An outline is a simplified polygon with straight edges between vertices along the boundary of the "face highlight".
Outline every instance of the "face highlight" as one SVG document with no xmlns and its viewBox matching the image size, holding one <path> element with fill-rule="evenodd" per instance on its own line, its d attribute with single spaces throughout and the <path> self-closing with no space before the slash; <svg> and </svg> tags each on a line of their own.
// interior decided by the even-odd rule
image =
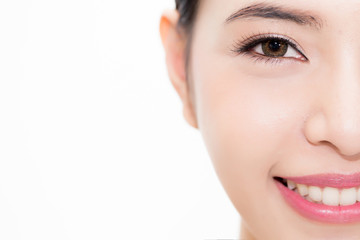
<svg viewBox="0 0 360 240">
<path fill-rule="evenodd" d="M 248 0 L 207 0 L 201 2 L 193 31 L 189 62 L 192 102 L 199 130 L 202 135 L 218 176 L 232 202 L 242 217 L 244 236 L 250 239 L 356 239 L 360 234 L 360 168 L 360 33 L 358 23 L 360 19 L 360 0 L 343 1 L 339 0 L 300 1 L 292 0 L 281 1 L 271 0 L 259 2 Z"/>
</svg>

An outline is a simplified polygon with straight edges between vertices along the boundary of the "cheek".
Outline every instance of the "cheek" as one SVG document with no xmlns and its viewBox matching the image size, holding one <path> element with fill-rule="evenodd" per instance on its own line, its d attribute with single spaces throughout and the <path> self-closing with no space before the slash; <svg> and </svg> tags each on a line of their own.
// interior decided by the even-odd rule
<svg viewBox="0 0 360 240">
<path fill-rule="evenodd" d="M 245 84 L 246 80 L 239 80 L 239 83 L 232 84 L 228 84 L 234 76 L 228 73 L 220 77 L 225 83 L 202 88 L 202 99 L 199 108 L 199 125 L 210 154 L 216 169 L 221 179 L 230 183 L 240 184 L 239 187 L 250 178 L 261 181 L 266 179 L 270 168 L 276 161 L 279 147 L 284 144 L 284 137 L 289 134 L 291 126 L 289 121 L 290 111 L 286 105 L 273 100 L 269 102 L 270 94 L 262 92 L 261 89 L 253 89 L 251 85 Z M 206 80 L 212 81 L 217 75 L 211 75 Z"/>
<path fill-rule="evenodd" d="M 243 216 L 251 198 L 255 204 L 256 200 L 267 197 L 267 189 L 271 173 L 271 168 L 285 156 L 287 151 L 296 145 L 301 139 L 302 116 L 307 107 L 303 96 L 299 92 L 298 86 L 274 82 L 274 79 L 266 79 L 258 78 L 244 74 L 226 60 L 218 61 L 213 61 L 209 58 L 194 60 L 193 80 L 195 84 L 196 108 L 199 126 L 217 173 L 229 196 Z"/>
</svg>

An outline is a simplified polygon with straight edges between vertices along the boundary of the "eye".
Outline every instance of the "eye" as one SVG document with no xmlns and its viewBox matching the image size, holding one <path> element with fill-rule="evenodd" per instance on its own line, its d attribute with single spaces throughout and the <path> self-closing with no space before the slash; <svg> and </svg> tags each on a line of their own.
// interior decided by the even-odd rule
<svg viewBox="0 0 360 240">
<path fill-rule="evenodd" d="M 233 52 L 244 55 L 249 55 L 256 58 L 256 60 L 264 60 L 267 62 L 270 60 L 282 61 L 288 59 L 294 59 L 302 61 L 308 61 L 307 57 L 303 54 L 300 47 L 299 48 L 297 43 L 289 38 L 281 35 L 273 34 L 260 34 L 262 35 L 257 35 L 246 38 L 245 37 L 243 41 L 235 42 Z"/>
<path fill-rule="evenodd" d="M 302 54 L 301 54 L 291 46 L 290 46 L 288 42 L 284 40 L 273 39 L 269 39 L 260 43 L 253 48 L 254 52 L 265 56 L 274 58 L 283 57 L 293 58 L 302 59 L 304 58 Z"/>
</svg>

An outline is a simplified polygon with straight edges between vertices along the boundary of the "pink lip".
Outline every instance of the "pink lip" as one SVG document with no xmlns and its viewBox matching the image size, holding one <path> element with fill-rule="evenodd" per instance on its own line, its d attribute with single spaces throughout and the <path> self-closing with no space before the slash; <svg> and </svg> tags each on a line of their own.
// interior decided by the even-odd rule
<svg viewBox="0 0 360 240">
<path fill-rule="evenodd" d="M 339 174 L 325 174 L 311 175 L 300 177 L 287 177 L 289 178 L 284 177 L 284 178 L 292 181 L 299 184 L 311 185 L 312 186 L 326 187 L 343 188 L 347 188 L 356 187 L 360 186 L 360 173 L 357 173 L 349 175 Z"/>
<path fill-rule="evenodd" d="M 308 201 L 303 198 L 297 193 L 289 189 L 280 182 L 275 180 L 276 185 L 285 199 L 287 203 L 303 216 L 310 219 L 317 221 L 329 223 L 351 223 L 360 221 L 360 202 L 352 205 L 346 206 L 329 206 L 322 204 L 313 203 Z"/>
</svg>

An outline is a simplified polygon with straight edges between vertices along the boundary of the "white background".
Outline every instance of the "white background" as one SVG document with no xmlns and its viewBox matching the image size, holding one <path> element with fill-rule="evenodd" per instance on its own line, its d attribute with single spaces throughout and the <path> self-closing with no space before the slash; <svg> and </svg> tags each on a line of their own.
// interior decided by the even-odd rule
<svg viewBox="0 0 360 240">
<path fill-rule="evenodd" d="M 173 8 L 174 0 L 0 0 L 0 239 L 181 239 L 236 239 L 239 234 L 239 217 L 217 179 L 199 133 L 187 125 L 183 119 L 180 102 L 167 77 L 163 51 L 158 34 L 158 25 L 161 12 L 166 8 Z"/>
</svg>

